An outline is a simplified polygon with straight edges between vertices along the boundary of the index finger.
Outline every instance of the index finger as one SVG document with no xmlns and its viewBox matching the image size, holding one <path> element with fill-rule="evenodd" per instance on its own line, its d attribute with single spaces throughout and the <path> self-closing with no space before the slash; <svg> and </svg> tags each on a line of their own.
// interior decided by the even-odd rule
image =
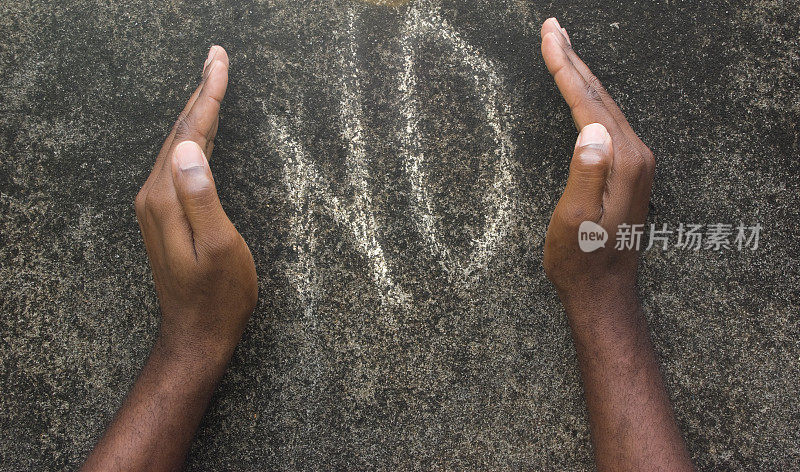
<svg viewBox="0 0 800 472">
<path fill-rule="evenodd" d="M 177 142 L 192 140 L 206 151 L 206 156 L 210 157 L 213 140 L 217 130 L 219 109 L 227 88 L 229 59 L 226 52 L 221 46 L 212 46 L 204 67 L 203 79 L 189 100 L 186 106 L 179 116 L 164 144 L 148 177 L 136 198 L 138 209 L 144 205 L 140 202 L 147 201 L 149 193 L 162 191 L 175 193 L 172 187 L 172 175 L 169 169 L 171 156 Z M 149 220 L 148 216 L 144 214 L 144 219 Z M 174 203 L 176 201 L 173 197 L 170 201 Z"/>
<path fill-rule="evenodd" d="M 542 25 L 542 36 L 544 37 L 551 32 L 555 33 L 559 43 L 575 69 L 583 78 L 585 83 L 596 91 L 604 105 L 617 122 L 617 124 L 630 134 L 635 134 L 622 111 L 605 88 L 601 82 L 575 51 L 572 47 L 571 42 L 565 28 L 562 28 L 556 18 L 550 18 Z"/>
<path fill-rule="evenodd" d="M 226 52 L 221 46 L 214 46 L 215 52 L 211 62 L 207 67 L 204 83 L 199 92 L 188 113 L 183 114 L 176 124 L 174 139 L 175 143 L 189 140 L 194 141 L 202 149 L 207 150 L 209 143 L 213 140 L 222 101 L 227 90 L 229 60 Z"/>
<path fill-rule="evenodd" d="M 601 123 L 607 128 L 612 137 L 616 137 L 621 130 L 615 118 L 606 107 L 600 95 L 592 85 L 587 82 L 577 69 L 565 50 L 563 38 L 560 33 L 550 32 L 543 37 L 542 44 L 542 54 L 548 69 L 555 81 L 558 88 L 571 110 L 578 131 L 593 123 Z"/>
</svg>

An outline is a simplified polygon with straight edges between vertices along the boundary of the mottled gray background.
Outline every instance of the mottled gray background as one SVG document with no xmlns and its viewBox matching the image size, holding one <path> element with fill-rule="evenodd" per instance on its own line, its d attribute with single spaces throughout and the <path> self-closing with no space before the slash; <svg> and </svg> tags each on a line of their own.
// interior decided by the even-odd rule
<svg viewBox="0 0 800 472">
<path fill-rule="evenodd" d="M 641 291 L 669 389 L 692 455 L 702 470 L 786 470 L 800 468 L 800 353 L 798 145 L 800 110 L 800 5 L 795 1 L 463 1 L 417 2 L 393 8 L 350 2 L 222 1 L 3 0 L 0 14 L 0 470 L 58 470 L 75 468 L 101 434 L 145 360 L 157 327 L 158 305 L 131 203 L 169 128 L 196 83 L 209 45 L 224 44 L 231 57 L 231 78 L 212 164 L 225 208 L 252 248 L 259 274 L 261 300 L 190 452 L 189 470 L 471 469 L 591 470 L 587 424 L 574 352 L 561 308 L 540 267 L 544 229 L 563 185 L 576 131 L 539 55 L 539 23 L 555 14 L 569 30 L 575 47 L 606 85 L 659 161 L 650 220 L 660 223 L 761 222 L 765 228 L 758 252 L 650 251 L 642 258 Z M 416 100 L 423 175 L 409 172 L 400 137 L 407 100 Z M 413 59 L 416 82 L 412 97 L 403 97 L 404 44 L 415 21 L 427 22 L 429 31 L 418 35 Z M 502 164 L 485 107 L 494 93 L 496 117 L 512 147 Z M 412 182 L 419 177 L 433 216 L 434 233 L 425 233 Z M 357 117 L 363 129 L 355 149 L 346 142 Z M 497 191 L 489 191 L 500 172 L 507 177 Z M 458 273 L 473 260 L 471 275 Z"/>
</svg>

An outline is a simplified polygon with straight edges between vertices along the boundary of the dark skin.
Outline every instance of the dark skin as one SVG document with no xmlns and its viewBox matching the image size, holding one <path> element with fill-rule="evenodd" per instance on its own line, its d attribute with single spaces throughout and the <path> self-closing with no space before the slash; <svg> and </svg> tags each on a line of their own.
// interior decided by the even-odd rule
<svg viewBox="0 0 800 472">
<path fill-rule="evenodd" d="M 238 342 L 257 300 L 257 280 L 252 256 L 246 244 L 226 215 L 220 203 L 207 159 L 211 155 L 218 122 L 219 107 L 227 86 L 229 58 L 223 48 L 216 46 L 211 49 L 203 71 L 203 79 L 185 107 L 157 158 L 153 170 L 135 200 L 136 213 L 152 270 L 162 314 L 158 337 L 147 362 L 121 408 L 81 470 L 86 471 L 165 471 L 181 469 L 189 446 L 215 388 Z"/>
<path fill-rule="evenodd" d="M 636 135 L 620 110 L 600 83 L 574 51 L 567 33 L 555 19 L 548 19 L 542 27 L 542 53 L 547 66 L 569 107 L 579 133 L 565 189 L 551 219 L 545 242 L 544 265 L 547 276 L 555 286 L 567 314 L 579 360 L 598 470 L 688 471 L 693 469 L 666 393 L 636 289 L 636 277 L 639 255 L 635 250 L 616 251 L 613 243 L 595 252 L 584 253 L 578 247 L 578 227 L 584 220 L 598 223 L 612 236 L 619 224 L 643 224 L 648 212 L 655 162 L 652 153 Z"/>
<path fill-rule="evenodd" d="M 218 124 L 219 107 L 227 86 L 228 56 L 220 46 L 214 46 L 204 66 L 203 79 L 166 140 L 153 169 L 135 200 L 136 212 L 152 269 L 162 313 L 158 337 L 146 365 L 119 411 L 81 470 L 86 471 L 168 471 L 181 469 L 194 434 L 256 303 L 257 289 L 255 268 L 249 249 L 222 209 L 208 162 Z M 553 18 L 542 26 L 542 54 L 572 113 L 580 134 L 571 163 L 567 185 L 550 222 L 545 243 L 544 266 L 563 303 L 571 328 L 581 368 L 598 470 L 693 470 L 665 391 L 635 287 L 638 252 L 613 250 L 613 244 L 593 253 L 580 252 L 577 242 L 578 226 L 585 220 L 595 221 L 613 235 L 618 223 L 643 223 L 647 214 L 654 168 L 653 155 L 637 137 L 614 102 L 571 48 L 569 36 Z"/>
</svg>

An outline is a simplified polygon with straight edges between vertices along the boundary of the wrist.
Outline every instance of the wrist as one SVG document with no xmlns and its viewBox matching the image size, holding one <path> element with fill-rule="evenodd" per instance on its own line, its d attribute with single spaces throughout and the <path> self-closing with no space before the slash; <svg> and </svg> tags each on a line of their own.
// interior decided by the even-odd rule
<svg viewBox="0 0 800 472">
<path fill-rule="evenodd" d="M 642 316 L 641 306 L 635 285 L 614 280 L 598 280 L 593 283 L 584 285 L 581 291 L 559 291 L 559 295 L 572 329 L 575 335 L 580 335 L 586 332 L 594 336 L 620 334 L 626 332 L 625 328 L 640 323 Z"/>
<path fill-rule="evenodd" d="M 209 378 L 220 377 L 224 371 L 232 355 L 235 345 L 230 346 L 226 343 L 221 343 L 217 341 L 211 341 L 185 335 L 180 337 L 166 334 L 162 328 L 151 352 L 151 359 L 163 366 L 165 370 L 190 373 L 201 378 Z"/>
<path fill-rule="evenodd" d="M 627 280 L 620 277 L 608 277 L 604 278 L 596 278 L 580 283 L 578 288 L 558 289 L 558 295 L 569 318 L 582 318 L 600 315 L 608 312 L 620 314 L 635 311 L 640 305 L 634 280 Z"/>
<path fill-rule="evenodd" d="M 634 285 L 605 284 L 596 286 L 593 290 L 578 293 L 560 294 L 578 352 L 581 357 L 591 354 L 590 364 L 597 362 L 603 363 L 634 362 L 640 355 L 642 349 L 648 346 L 649 338 L 646 322 L 636 290 Z"/>
<path fill-rule="evenodd" d="M 208 364 L 226 364 L 232 355 L 240 339 L 249 314 L 244 317 L 219 307 L 169 306 L 162 307 L 162 314 L 156 346 L 169 358 L 185 364 L 196 364 L 200 366 Z"/>
</svg>

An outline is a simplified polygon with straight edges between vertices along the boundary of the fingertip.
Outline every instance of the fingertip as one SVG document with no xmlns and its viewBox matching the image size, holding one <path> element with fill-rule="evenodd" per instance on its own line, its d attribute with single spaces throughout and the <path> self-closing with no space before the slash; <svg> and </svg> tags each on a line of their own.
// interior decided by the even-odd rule
<svg viewBox="0 0 800 472">
<path fill-rule="evenodd" d="M 229 65 L 229 58 L 227 52 L 223 46 L 219 45 L 215 45 L 210 49 L 214 51 L 214 60 L 223 63 L 227 68 Z"/>
<path fill-rule="evenodd" d="M 543 23 L 541 29 L 540 33 L 543 39 L 549 32 L 557 31 L 561 29 L 561 27 L 558 21 L 555 17 L 550 17 Z"/>
<path fill-rule="evenodd" d="M 219 107 L 226 93 L 228 84 L 228 68 L 227 55 L 223 52 L 217 53 L 205 72 L 205 76 L 198 99 L 190 112 L 194 115 L 208 115 L 212 118 L 203 119 L 204 123 L 202 128 L 205 136 L 209 135 L 210 128 L 218 117 Z"/>
<path fill-rule="evenodd" d="M 227 73 L 229 66 L 229 60 L 226 51 L 220 46 L 215 45 L 210 48 L 207 59 L 204 64 L 202 75 L 205 83 L 214 82 L 220 82 L 220 78 L 227 85 Z"/>
<path fill-rule="evenodd" d="M 213 47 L 210 56 L 211 62 L 204 72 L 203 80 L 190 100 L 180 118 L 176 122 L 174 130 L 174 138 L 176 142 L 186 140 L 195 141 L 201 147 L 206 147 L 210 139 L 214 138 L 214 128 L 219 117 L 219 110 L 227 90 L 228 82 L 227 56 L 222 48 Z"/>
<path fill-rule="evenodd" d="M 213 61 L 219 61 L 227 65 L 229 61 L 227 53 L 223 47 L 218 45 L 212 45 L 209 50 L 206 59 L 204 63 L 204 72 Z"/>
<path fill-rule="evenodd" d="M 544 36 L 542 43 L 542 55 L 549 72 L 553 75 L 566 64 L 565 60 L 566 58 L 559 38 L 556 32 L 551 31 Z"/>
<path fill-rule="evenodd" d="M 543 35 L 543 43 L 552 42 L 553 42 L 557 43 L 558 41 L 557 35 L 554 31 L 550 31 Z"/>
<path fill-rule="evenodd" d="M 542 51 L 544 56 L 547 57 L 547 52 L 553 51 L 557 50 L 553 48 L 559 48 L 558 44 L 558 40 L 554 32 L 549 32 L 543 36 L 542 41 Z"/>
<path fill-rule="evenodd" d="M 207 56 L 207 57 L 204 63 L 203 70 L 204 73 L 213 60 L 215 53 L 215 46 L 212 46 L 209 50 Z"/>
</svg>

